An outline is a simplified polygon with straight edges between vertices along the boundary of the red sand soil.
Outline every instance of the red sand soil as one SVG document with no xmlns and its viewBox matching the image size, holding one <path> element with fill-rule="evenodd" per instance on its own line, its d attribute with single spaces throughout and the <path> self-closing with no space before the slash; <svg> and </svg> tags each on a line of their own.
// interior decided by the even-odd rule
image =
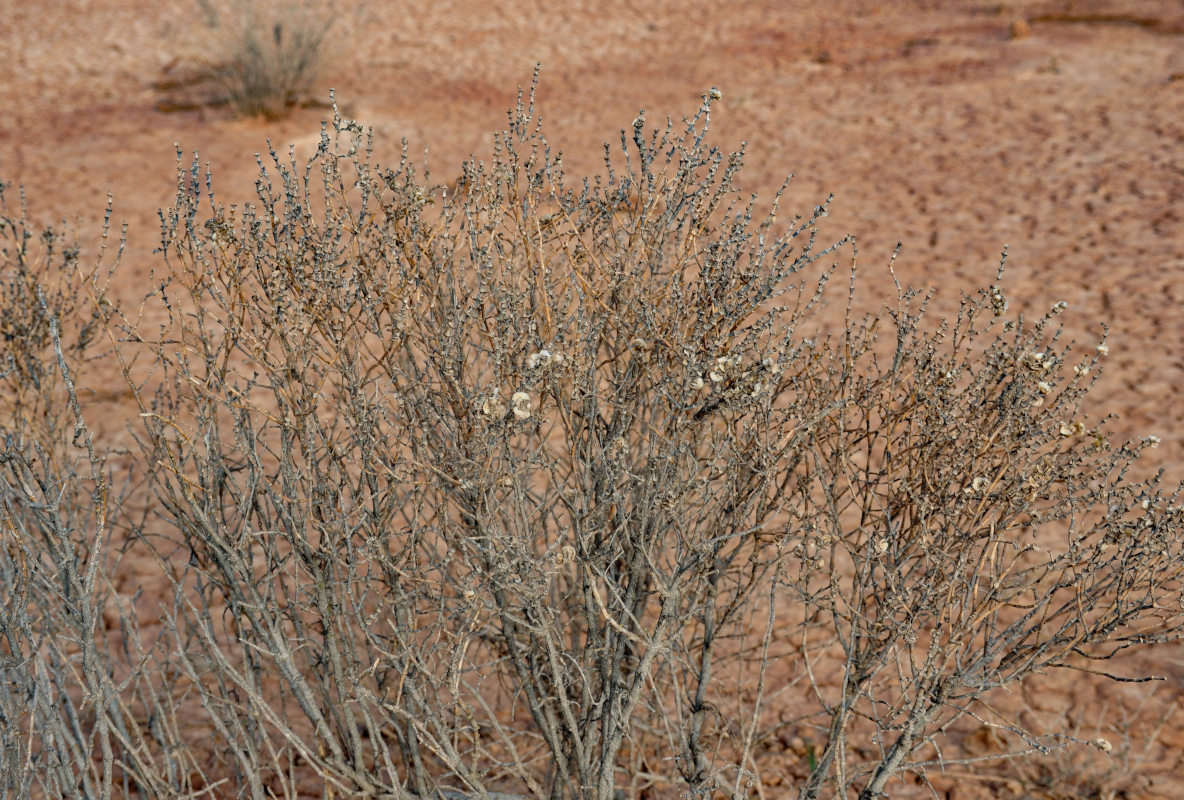
<svg viewBox="0 0 1184 800">
<path fill-rule="evenodd" d="M 1176 397 L 1184 372 L 1184 5 L 1172 0 L 1014 0 L 1005 4 L 964 0 L 753 0 L 741 3 L 639 0 L 440 0 L 430 4 L 374 0 L 343 11 L 334 32 L 340 47 L 318 90 L 334 87 L 344 114 L 376 129 L 379 162 L 392 162 L 405 136 L 412 154 L 426 154 L 434 179 L 447 182 L 471 153 L 482 157 L 537 60 L 544 64 L 537 104 L 570 175 L 590 174 L 602 165 L 602 148 L 645 107 L 650 122 L 691 113 L 711 85 L 724 94 L 713 112 L 714 142 L 727 149 L 749 142 L 743 188 L 769 198 L 786 173 L 797 173 L 785 207 L 805 211 L 835 193 L 822 238 L 857 235 L 864 297 L 888 301 L 894 291 L 885 266 L 898 240 L 904 244 L 896 269 L 903 281 L 938 287 L 938 309 L 954 309 L 960 293 L 990 284 L 1003 245 L 1011 248 L 1004 288 L 1013 304 L 1035 316 L 1064 299 L 1069 332 L 1085 346 L 1096 342 L 1102 320 L 1110 322 L 1110 353 L 1096 406 L 1121 415 L 1114 431 L 1123 436 L 1158 435 L 1164 444 L 1152 453 L 1172 480 L 1184 476 L 1184 406 Z M 108 191 L 130 232 L 115 294 L 129 303 L 141 296 L 159 231 L 155 211 L 173 199 L 176 143 L 214 165 L 215 186 L 225 203 L 250 199 L 258 153 L 269 137 L 278 149 L 315 142 L 325 107 L 299 109 L 281 122 L 235 119 L 225 107 L 185 106 L 167 85 L 199 17 L 195 7 L 118 0 L 0 0 L 0 179 L 25 185 L 33 219 L 76 223 L 86 245 L 96 240 Z M 1062 715 L 1118 743 L 1126 723 L 1131 740 L 1110 757 L 1086 753 L 1039 768 L 1077 778 L 1109 770 L 1096 797 L 1184 798 L 1184 652 L 1164 646 L 1125 662 L 1128 670 L 1165 676 L 1164 683 L 1097 685 L 1060 673 L 1037 679 L 1024 696 L 1030 714 Z M 1086 797 L 1094 789 L 1040 788 L 1040 769 L 1028 766 L 1012 784 L 966 776 L 950 781 L 950 797 Z M 119 424 L 110 423 L 104 434 L 119 438 Z"/>
</svg>

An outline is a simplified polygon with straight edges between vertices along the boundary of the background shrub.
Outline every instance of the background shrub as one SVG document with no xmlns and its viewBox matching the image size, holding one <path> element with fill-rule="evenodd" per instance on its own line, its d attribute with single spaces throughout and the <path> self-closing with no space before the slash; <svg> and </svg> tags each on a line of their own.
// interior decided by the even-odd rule
<svg viewBox="0 0 1184 800">
<path fill-rule="evenodd" d="M 240 114 L 275 119 L 285 115 L 292 105 L 309 99 L 328 57 L 328 40 L 334 21 L 333 7 L 321 4 L 256 0 L 232 0 L 228 4 L 212 0 L 199 0 L 208 40 L 194 60 L 200 77 L 218 87 L 219 99 L 228 103 Z"/>
<path fill-rule="evenodd" d="M 1082 354 L 1059 338 L 1060 304 L 1032 320 L 1008 310 L 1001 282 L 966 298 L 953 321 L 929 323 L 926 296 L 898 286 L 896 303 L 865 319 L 854 313 L 854 268 L 846 324 L 831 331 L 814 312 L 846 241 L 819 248 L 815 224 L 827 207 L 785 221 L 738 195 L 743 153 L 723 153 L 705 143 L 714 89 L 691 119 L 652 130 L 640 114 L 599 176 L 571 184 L 539 127 L 531 98 L 520 97 L 488 163 L 470 162 L 451 192 L 430 194 L 406 157 L 393 169 L 373 165 L 364 128 L 337 115 L 308 163 L 270 152 L 253 205 L 220 205 L 198 163 L 179 160 L 177 203 L 162 213 L 162 276 L 145 307 L 153 327 L 102 312 L 138 407 L 139 466 L 153 514 L 126 526 L 171 586 L 160 645 L 90 655 L 112 679 L 81 687 L 114 743 L 96 787 L 109 787 L 117 764 L 127 792 L 180 797 L 212 786 L 219 796 L 546 797 L 747 796 L 759 793 L 786 731 L 811 742 L 793 777 L 800 798 L 904 792 L 950 762 L 942 745 L 965 720 L 1004 734 L 1004 758 L 1064 747 L 1073 737 L 1032 731 L 993 701 L 997 693 L 1053 667 L 1106 673 L 1103 662 L 1126 647 L 1180 636 L 1180 490 L 1126 476 L 1150 440 L 1115 445 L 1080 407 L 1098 373 L 1105 340 Z M 216 732 L 217 746 L 203 761 L 171 724 L 181 708 Z M 101 525 L 72 527 L 99 550 Z M 123 613 L 119 631 L 136 643 L 137 622 Z M 21 480 L 4 475 L 18 504 Z"/>
</svg>

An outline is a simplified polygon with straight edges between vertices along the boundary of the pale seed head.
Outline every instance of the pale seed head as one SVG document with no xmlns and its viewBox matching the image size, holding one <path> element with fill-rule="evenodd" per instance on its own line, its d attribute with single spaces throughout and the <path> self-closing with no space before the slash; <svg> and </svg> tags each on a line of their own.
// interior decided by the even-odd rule
<svg viewBox="0 0 1184 800">
<path fill-rule="evenodd" d="M 488 396 L 483 399 L 480 408 L 482 415 L 488 418 L 500 418 L 506 413 L 506 406 L 499 398 L 499 390 L 495 387 Z"/>
<path fill-rule="evenodd" d="M 520 391 L 514 393 L 511 399 L 511 405 L 514 416 L 520 420 L 524 420 L 530 417 L 532 409 L 532 404 L 530 396 L 525 392 Z"/>
</svg>

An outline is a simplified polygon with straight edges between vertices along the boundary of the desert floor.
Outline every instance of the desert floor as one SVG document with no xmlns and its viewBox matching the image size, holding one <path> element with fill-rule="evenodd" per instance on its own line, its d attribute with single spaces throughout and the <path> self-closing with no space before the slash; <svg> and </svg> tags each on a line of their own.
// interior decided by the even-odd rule
<svg viewBox="0 0 1184 800">
<path fill-rule="evenodd" d="M 326 100 L 331 86 L 345 115 L 375 129 L 379 162 L 396 159 L 402 139 L 440 182 L 454 178 L 464 158 L 486 155 L 519 86 L 528 84 L 536 61 L 543 64 L 537 102 L 549 136 L 573 176 L 601 168 L 603 148 L 644 108 L 650 122 L 692 113 L 709 86 L 723 92 L 713 114 L 714 141 L 727 150 L 749 143 L 743 187 L 767 199 L 789 172 L 796 175 L 784 206 L 802 212 L 835 195 L 822 238 L 854 234 L 858 241 L 861 293 L 873 303 L 894 293 L 887 265 L 898 242 L 904 243 L 895 267 L 902 280 L 936 288 L 938 310 L 956 309 L 960 293 L 991 284 L 1004 245 L 1010 249 L 1004 288 L 1012 304 L 1037 316 L 1063 299 L 1068 335 L 1090 348 L 1108 322 L 1110 352 L 1092 413 L 1117 412 L 1114 430 L 1124 436 L 1159 435 L 1163 445 L 1150 453 L 1173 481 L 1184 476 L 1184 312 L 1184 6 L 1173 0 L 818 0 L 723 3 L 694 0 L 439 0 L 433 3 L 343 0 L 330 39 L 336 47 L 316 91 Z M 203 46 L 197 4 L 101 0 L 0 0 L 0 180 L 25 186 L 31 218 L 45 224 L 64 219 L 78 228 L 86 252 L 94 252 L 108 193 L 114 198 L 114 219 L 129 227 L 115 295 L 135 303 L 156 260 L 157 209 L 172 202 L 179 149 L 212 165 L 216 190 L 226 203 L 251 199 L 259 151 L 315 143 L 326 106 L 302 107 L 280 122 L 235 118 L 226 106 L 202 104 L 201 87 L 176 87 L 187 54 Z M 1029 713 L 1070 720 L 1117 743 L 1110 757 L 1083 748 L 1032 767 L 998 768 L 1008 780 L 952 780 L 949 797 L 1182 797 L 1184 788 L 1184 648 L 1165 645 L 1124 661 L 1125 670 L 1167 678 L 1154 684 L 1098 684 L 1059 674 L 1036 680 L 1024 699 Z M 112 413 L 102 426 L 108 436 L 120 437 L 120 414 Z"/>
</svg>

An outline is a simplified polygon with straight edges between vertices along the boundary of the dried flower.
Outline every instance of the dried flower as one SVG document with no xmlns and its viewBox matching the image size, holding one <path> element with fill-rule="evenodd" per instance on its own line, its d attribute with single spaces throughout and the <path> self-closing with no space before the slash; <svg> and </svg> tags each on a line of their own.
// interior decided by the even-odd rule
<svg viewBox="0 0 1184 800">
<path fill-rule="evenodd" d="M 1040 350 L 1036 352 L 1029 352 L 1022 355 L 1019 360 L 1021 365 L 1035 372 L 1042 372 L 1047 371 L 1052 367 L 1054 363 L 1053 359 L 1046 358 L 1046 354 Z"/>
<path fill-rule="evenodd" d="M 722 98 L 722 94 L 718 88 L 712 87 L 708 93 L 709 99 L 714 100 L 718 100 Z"/>
<path fill-rule="evenodd" d="M 1086 430 L 1083 421 L 1077 420 L 1070 423 L 1062 423 L 1060 427 L 1060 434 L 1065 437 L 1080 435 Z"/>
<path fill-rule="evenodd" d="M 481 404 L 480 409 L 482 415 L 488 418 L 500 418 L 506 413 L 506 407 L 499 397 L 499 389 L 496 387 L 491 390 L 490 395 L 484 398 Z"/>
<path fill-rule="evenodd" d="M 990 484 L 990 480 L 986 477 L 982 476 L 977 476 L 972 480 L 971 485 L 964 488 L 964 493 L 969 494 L 975 494 L 983 492 Z"/>
<path fill-rule="evenodd" d="M 1104 342 L 1096 346 L 1096 352 L 1100 355 L 1107 355 L 1109 352 L 1109 346 Z"/>
<path fill-rule="evenodd" d="M 1144 439 L 1145 444 L 1149 447 L 1153 449 L 1158 448 L 1162 440 L 1157 436 L 1151 435 Z"/>
<path fill-rule="evenodd" d="M 1076 366 L 1075 365 L 1074 370 L 1075 374 L 1080 377 L 1084 376 L 1088 374 L 1090 370 L 1089 364 L 1080 364 Z"/>
<path fill-rule="evenodd" d="M 530 355 L 527 360 L 527 365 L 531 370 L 545 368 L 553 364 L 557 365 L 562 363 L 564 359 L 562 354 L 552 354 L 548 349 L 542 349 L 537 352 Z"/>
<path fill-rule="evenodd" d="M 990 293 L 990 299 L 993 313 L 995 317 L 1001 317 L 1007 312 L 1009 305 L 1001 289 L 997 286 L 991 288 Z"/>
<path fill-rule="evenodd" d="M 1053 305 L 1050 311 L 1050 316 L 1055 316 L 1059 314 L 1064 311 L 1067 307 L 1067 303 L 1064 301 L 1059 301 Z"/>
<path fill-rule="evenodd" d="M 1041 381 L 1037 383 L 1037 389 L 1043 394 L 1045 395 L 1050 394 L 1053 388 L 1052 385 L 1045 381 Z"/>
<path fill-rule="evenodd" d="M 723 381 L 731 369 L 738 361 L 732 357 L 722 356 L 716 359 L 714 368 L 709 372 L 709 376 L 712 382 L 719 383 Z"/>
<path fill-rule="evenodd" d="M 1110 753 L 1113 748 L 1112 744 L 1104 738 L 1098 737 L 1092 743 L 1094 747 L 1103 752 Z"/>
<path fill-rule="evenodd" d="M 513 394 L 511 398 L 511 404 L 513 413 L 516 418 L 520 420 L 524 420 L 530 417 L 532 410 L 532 402 L 530 397 L 526 392 L 518 391 Z"/>
</svg>

